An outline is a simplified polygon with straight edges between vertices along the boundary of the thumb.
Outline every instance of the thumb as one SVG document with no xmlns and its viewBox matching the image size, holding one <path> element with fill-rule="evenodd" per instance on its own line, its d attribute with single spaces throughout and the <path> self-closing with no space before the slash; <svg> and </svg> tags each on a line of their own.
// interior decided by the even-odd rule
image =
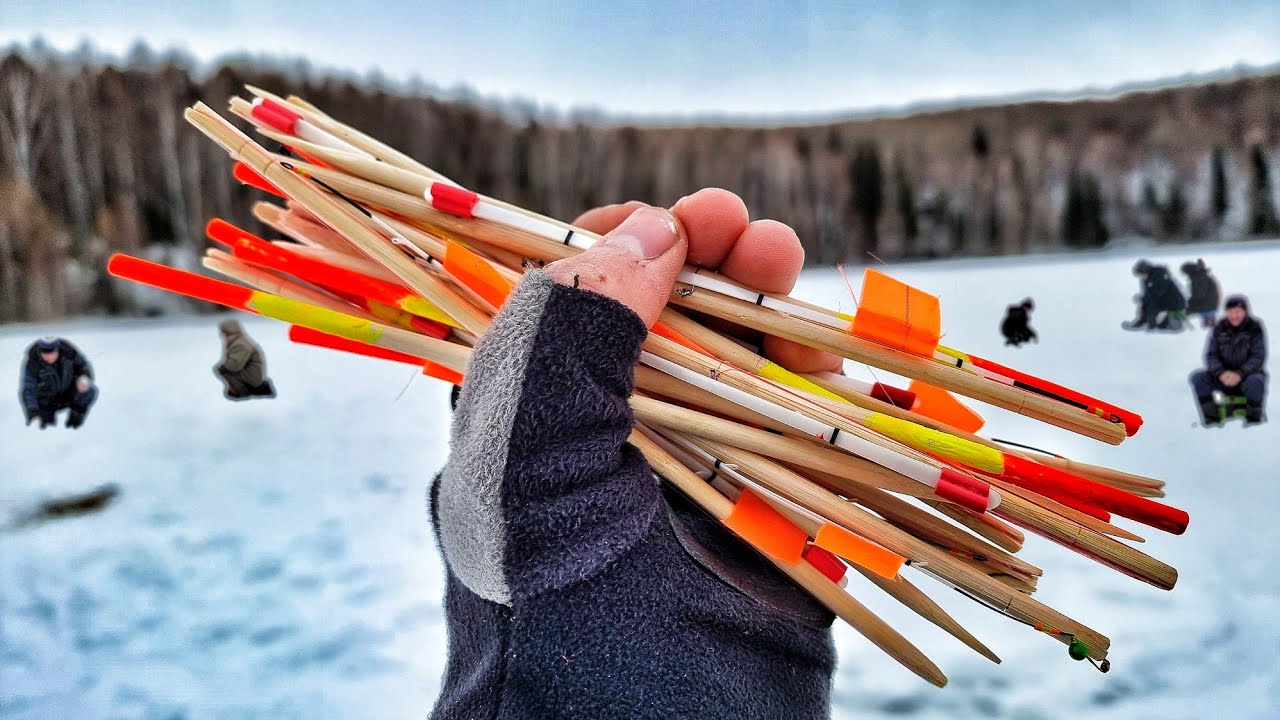
<svg viewBox="0 0 1280 720">
<path fill-rule="evenodd" d="M 662 208 L 646 207 L 636 211 L 592 248 L 576 256 L 554 262 L 546 266 L 545 271 L 558 283 L 587 289 L 617 300 L 638 314 L 648 328 L 655 323 L 668 298 L 685 260 L 687 244 L 682 227 L 670 212 Z"/>
</svg>

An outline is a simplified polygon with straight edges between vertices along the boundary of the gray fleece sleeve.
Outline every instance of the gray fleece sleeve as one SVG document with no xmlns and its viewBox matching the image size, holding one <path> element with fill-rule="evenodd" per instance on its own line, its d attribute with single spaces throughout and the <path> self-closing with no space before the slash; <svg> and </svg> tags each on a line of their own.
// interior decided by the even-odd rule
<svg viewBox="0 0 1280 720">
<path fill-rule="evenodd" d="M 604 295 L 559 285 L 542 272 L 533 271 L 520 283 L 473 354 L 454 418 L 449 459 L 439 482 L 437 509 L 442 547 L 451 569 L 468 588 L 485 599 L 505 604 L 591 577 L 609 565 L 644 534 L 662 503 L 658 486 L 640 452 L 625 443 L 633 421 L 628 401 L 646 328 L 634 312 Z"/>
</svg>

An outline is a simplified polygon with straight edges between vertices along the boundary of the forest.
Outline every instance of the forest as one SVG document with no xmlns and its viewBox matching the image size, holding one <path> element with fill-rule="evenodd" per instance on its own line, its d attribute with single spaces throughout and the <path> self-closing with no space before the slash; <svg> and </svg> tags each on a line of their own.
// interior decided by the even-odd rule
<svg viewBox="0 0 1280 720">
<path fill-rule="evenodd" d="M 703 186 L 720 186 L 741 194 L 755 218 L 775 218 L 796 228 L 811 264 L 1010 254 L 1096 248 L 1137 238 L 1169 243 L 1280 237 L 1280 70 L 1261 71 L 1095 97 L 945 108 L 872 118 L 776 123 L 756 119 L 700 125 L 611 119 L 607 113 L 551 112 L 526 102 L 487 100 L 241 56 L 202 67 L 179 53 L 157 53 L 139 45 L 122 60 L 105 60 L 89 51 L 63 54 L 37 48 L 10 48 L 0 59 L 0 323 L 76 316 L 148 314 L 195 308 L 166 304 L 111 279 L 104 270 L 106 256 L 120 250 L 195 269 L 204 244 L 203 225 L 215 216 L 265 234 L 249 212 L 258 192 L 233 180 L 227 155 L 182 121 L 181 109 L 199 100 L 219 109 L 246 83 L 303 97 L 331 115 L 385 141 L 474 190 L 566 220 L 596 205 L 634 199 L 665 206 Z"/>
</svg>

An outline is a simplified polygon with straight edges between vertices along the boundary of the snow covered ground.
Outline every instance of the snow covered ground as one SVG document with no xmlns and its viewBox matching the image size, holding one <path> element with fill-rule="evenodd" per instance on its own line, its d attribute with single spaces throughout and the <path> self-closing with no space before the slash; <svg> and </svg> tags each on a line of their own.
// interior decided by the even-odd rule
<svg viewBox="0 0 1280 720">
<path fill-rule="evenodd" d="M 103 394 L 83 430 L 26 429 L 16 401 L 0 401 L 0 513 L 47 496 L 116 481 L 121 498 L 98 514 L 0 533 L 0 719 L 422 718 L 436 694 L 444 660 L 440 563 L 424 513 L 423 489 L 445 458 L 448 389 L 402 366 L 289 344 L 281 325 L 249 318 L 245 326 L 265 347 L 280 397 L 272 402 L 227 403 L 209 369 L 220 351 L 214 318 L 0 327 L 0 360 L 16 372 L 21 352 L 36 335 L 63 334 L 79 345 L 94 362 Z M 925 579 L 920 584 L 1006 660 L 996 667 L 858 582 L 852 589 L 920 645 L 951 678 L 941 691 L 919 681 L 847 628 L 839 627 L 835 717 L 982 718 L 1280 718 L 1280 525 L 1273 516 L 1280 507 L 1280 424 L 1210 430 L 1196 428 L 1186 377 L 1199 361 L 1205 334 L 1152 335 L 1123 332 L 1118 325 L 1133 314 L 1133 250 L 1089 255 L 899 265 L 893 274 L 941 296 L 949 343 L 1091 392 L 1146 415 L 1140 435 L 1115 449 L 990 408 L 986 433 L 1168 480 L 1169 501 L 1191 511 L 1191 528 L 1183 538 L 1150 533 L 1144 550 L 1180 568 L 1182 580 L 1171 594 L 1143 585 L 1033 537 L 1023 554 L 1046 570 L 1037 597 L 1111 636 L 1113 670 L 1106 676 L 1068 658 L 1062 645 L 982 609 Z M 1175 271 L 1183 260 L 1204 256 L 1228 291 L 1247 291 L 1259 316 L 1280 328 L 1280 243 L 1145 250 Z M 1006 350 L 996 329 L 1006 304 L 1034 296 L 1039 345 Z M 813 272 L 801 279 L 800 297 L 849 306 L 848 294 L 835 272 Z"/>
</svg>

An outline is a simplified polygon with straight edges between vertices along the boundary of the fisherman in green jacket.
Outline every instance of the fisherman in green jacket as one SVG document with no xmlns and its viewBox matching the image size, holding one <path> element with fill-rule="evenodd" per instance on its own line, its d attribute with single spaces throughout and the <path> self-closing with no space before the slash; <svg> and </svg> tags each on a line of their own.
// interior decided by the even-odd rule
<svg viewBox="0 0 1280 720">
<path fill-rule="evenodd" d="M 258 397 L 275 397 L 274 388 L 266 373 L 266 362 L 262 350 L 244 331 L 238 321 L 230 319 L 221 322 L 219 328 L 223 342 L 223 352 L 221 360 L 213 369 L 224 385 L 224 396 L 231 400 L 243 400 Z"/>
</svg>

